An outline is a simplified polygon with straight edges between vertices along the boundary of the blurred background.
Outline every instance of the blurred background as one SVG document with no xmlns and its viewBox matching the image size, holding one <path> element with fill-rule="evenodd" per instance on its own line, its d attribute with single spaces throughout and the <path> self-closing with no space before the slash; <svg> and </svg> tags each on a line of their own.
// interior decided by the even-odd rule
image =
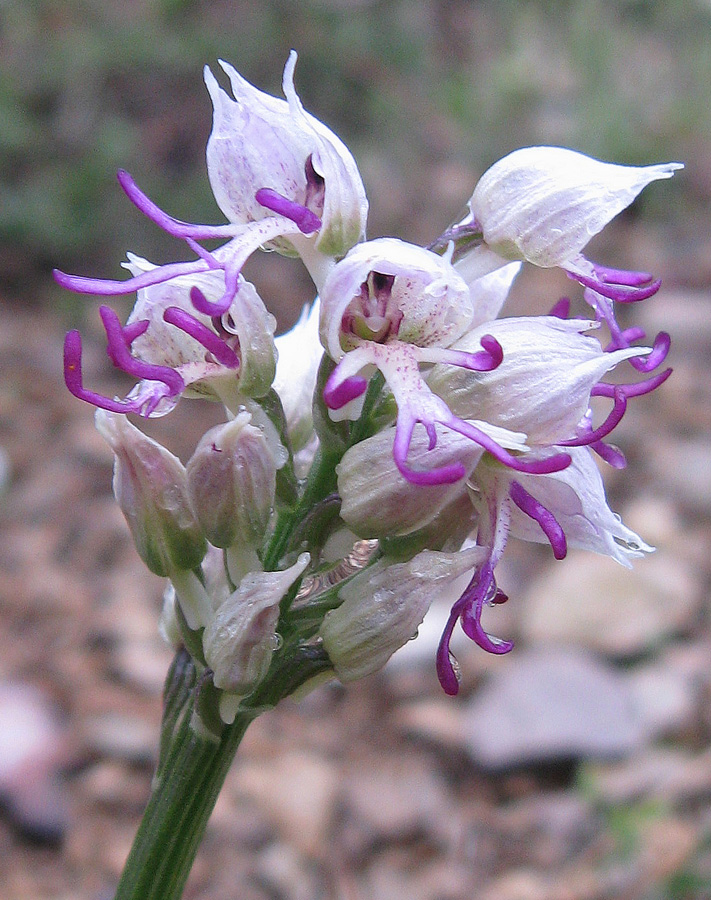
<svg viewBox="0 0 711 900">
<path fill-rule="evenodd" d="M 220 222 L 203 163 L 212 112 L 201 69 L 223 57 L 260 88 L 279 94 L 282 67 L 292 46 L 300 52 L 295 83 L 306 108 L 338 132 L 356 156 L 370 200 L 369 237 L 390 234 L 426 244 L 461 214 L 477 179 L 492 162 L 519 146 L 558 143 L 610 161 L 637 165 L 679 159 L 687 168 L 671 181 L 655 183 L 591 245 L 590 256 L 606 264 L 650 270 L 665 280 L 659 295 L 629 312 L 629 321 L 672 333 L 674 376 L 656 395 L 637 401 L 618 432 L 631 466 L 625 473 L 605 473 L 612 507 L 659 551 L 631 571 L 582 553 L 555 564 L 546 548 L 511 545 L 500 580 L 512 601 L 492 612 L 489 628 L 518 642 L 512 655 L 494 660 L 473 646 L 456 646 L 465 679 L 458 699 L 443 697 L 432 663 L 441 613 L 433 609 L 419 636 L 382 674 L 349 688 L 326 687 L 255 722 L 218 805 L 185 895 L 192 900 L 284 898 L 550 900 L 711 898 L 711 628 L 708 590 L 711 571 L 711 243 L 711 4 L 706 0 L 401 0 L 270 0 L 124 0 L 0 0 L 0 802 L 0 895 L 8 900 L 109 900 L 145 803 L 155 758 L 162 680 L 171 656 L 155 633 L 162 585 L 142 569 L 110 493 L 111 457 L 93 428 L 92 410 L 67 395 L 61 380 L 62 334 L 79 325 L 86 339 L 86 381 L 105 394 L 126 391 L 107 365 L 95 302 L 59 291 L 50 269 L 119 278 L 127 249 L 160 263 L 185 258 L 185 248 L 139 215 L 115 182 L 115 170 L 126 167 L 158 205 L 185 221 Z M 285 329 L 311 297 L 309 281 L 297 263 L 269 254 L 250 261 L 249 274 Z M 524 272 L 505 313 L 544 312 L 572 285 L 558 273 Z M 214 413 L 204 404 L 187 401 L 154 429 L 185 459 Z M 125 316 L 132 300 L 112 304 Z"/>
</svg>

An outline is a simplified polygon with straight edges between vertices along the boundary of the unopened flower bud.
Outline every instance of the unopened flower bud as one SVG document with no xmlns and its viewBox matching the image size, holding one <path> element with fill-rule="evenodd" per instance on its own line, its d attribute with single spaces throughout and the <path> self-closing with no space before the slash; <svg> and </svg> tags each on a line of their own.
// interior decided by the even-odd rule
<svg viewBox="0 0 711 900">
<path fill-rule="evenodd" d="M 344 603 L 326 615 L 320 629 L 320 635 L 339 679 L 343 682 L 353 681 L 377 671 L 386 663 L 393 653 L 415 636 L 425 614 L 434 600 L 452 593 L 452 583 L 480 562 L 484 551 L 477 547 L 451 554 L 425 550 L 408 562 L 392 564 L 386 559 L 381 560 L 355 577 L 338 592 Z"/>
<path fill-rule="evenodd" d="M 624 166 L 602 162 L 566 148 L 544 146 L 519 149 L 500 160 L 487 170 L 477 184 L 469 204 L 474 221 L 480 225 L 486 245 L 505 259 L 525 260 L 543 267 L 560 266 L 575 258 L 594 235 L 631 203 L 646 185 L 658 179 L 669 178 L 681 166 L 677 162 L 641 167 Z"/>
<path fill-rule="evenodd" d="M 251 424 L 251 414 L 243 410 L 231 421 L 214 427 L 204 434 L 186 467 L 189 496 L 197 518 L 208 540 L 215 546 L 225 548 L 237 542 L 254 546 L 260 543 L 266 530 L 274 502 L 276 481 L 276 464 L 265 437 L 260 429 Z"/>
<path fill-rule="evenodd" d="M 189 570 L 199 565 L 206 551 L 206 542 L 193 513 L 188 497 L 185 469 L 179 459 L 158 443 L 145 435 L 122 415 L 99 409 L 96 414 L 96 427 L 115 453 L 113 489 L 131 531 L 138 553 L 151 571 L 160 576 L 170 575 L 177 570 Z"/>
<path fill-rule="evenodd" d="M 287 570 L 279 572 L 253 572 L 243 578 L 238 588 L 217 611 L 205 630 L 203 638 L 205 657 L 214 674 L 213 679 L 216 687 L 243 696 L 250 693 L 265 675 L 269 667 L 272 655 L 278 644 L 276 633 L 280 601 L 295 581 L 304 571 L 310 560 L 309 553 L 299 555 L 297 562 Z"/>
<path fill-rule="evenodd" d="M 394 428 L 389 428 L 356 444 L 348 450 L 337 467 L 339 493 L 342 499 L 341 516 L 348 526 L 360 537 L 371 538 L 408 534 L 422 528 L 458 495 L 464 493 L 464 480 L 452 484 L 414 485 L 400 474 L 393 459 Z M 431 460 L 435 466 L 448 465 L 455 461 L 464 464 L 467 475 L 473 471 L 483 452 L 482 448 L 467 438 L 454 432 L 445 432 L 431 451 L 424 429 L 414 434 L 408 459 L 416 466 L 422 460 Z"/>
</svg>

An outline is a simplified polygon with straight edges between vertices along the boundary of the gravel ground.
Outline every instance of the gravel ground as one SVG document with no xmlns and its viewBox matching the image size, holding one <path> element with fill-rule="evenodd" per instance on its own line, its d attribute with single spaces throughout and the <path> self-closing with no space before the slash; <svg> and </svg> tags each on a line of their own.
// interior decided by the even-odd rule
<svg viewBox="0 0 711 900">
<path fill-rule="evenodd" d="M 216 809 L 185 893 L 186 900 L 315 900 L 319 898 L 414 900 L 619 900 L 711 897 L 711 635 L 708 594 L 711 565 L 711 294 L 680 281 L 669 249 L 660 254 L 666 286 L 641 314 L 645 327 L 672 331 L 674 378 L 631 410 L 620 441 L 631 463 L 628 474 L 608 478 L 613 507 L 659 550 L 629 573 L 583 554 L 557 565 L 543 547 L 513 547 L 501 577 L 513 600 L 497 613 L 495 632 L 518 638 L 513 655 L 493 660 L 474 647 L 459 651 L 465 679 L 460 697 L 447 699 L 436 684 L 431 646 L 436 620 L 381 674 L 348 688 L 329 685 L 258 719 L 251 727 Z M 0 312 L 0 433 L 6 484 L 0 505 L 0 796 L 0 896 L 8 900 L 109 900 L 145 804 L 155 759 L 162 681 L 171 656 L 155 631 L 162 584 L 141 567 L 110 492 L 111 460 L 86 406 L 71 398 L 60 383 L 62 322 L 41 306 L 31 311 L 7 304 Z M 160 427 L 167 443 L 184 456 L 210 421 L 205 405 L 188 401 Z M 88 334 L 87 379 L 100 390 L 111 388 L 103 349 Z M 619 231 L 633 261 L 637 243 L 652 248 L 657 237 Z"/>
</svg>

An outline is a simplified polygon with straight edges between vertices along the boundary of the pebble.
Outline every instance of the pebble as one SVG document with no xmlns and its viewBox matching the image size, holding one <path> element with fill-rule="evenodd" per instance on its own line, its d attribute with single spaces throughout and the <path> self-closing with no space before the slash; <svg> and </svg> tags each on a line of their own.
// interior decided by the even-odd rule
<svg viewBox="0 0 711 900">
<path fill-rule="evenodd" d="M 82 722 L 85 734 L 85 740 L 90 750 L 102 756 L 139 764 L 152 764 L 156 758 L 158 742 L 158 732 L 155 724 L 126 714 L 108 712 L 85 717 Z"/>
<path fill-rule="evenodd" d="M 462 720 L 462 707 L 448 698 L 441 700 L 423 700 L 399 705 L 394 712 L 395 722 L 404 734 L 424 739 L 441 747 L 458 750 L 462 748 L 464 739 L 464 730 Z"/>
<path fill-rule="evenodd" d="M 239 767 L 231 784 L 234 797 L 245 795 L 247 799 L 254 801 L 268 819 L 272 821 L 286 841 L 307 855 L 317 855 L 327 839 L 329 825 L 333 812 L 339 780 L 336 768 L 326 760 L 308 753 L 295 751 L 273 758 L 268 764 L 249 762 Z"/>
<path fill-rule="evenodd" d="M 64 785 L 57 771 L 66 758 L 66 731 L 60 724 L 56 710 L 45 695 L 36 687 L 18 682 L 0 682 L 0 789 L 7 815 L 20 832 L 34 842 L 52 845 L 61 843 L 68 824 L 68 803 Z"/>
<path fill-rule="evenodd" d="M 629 754 L 641 743 L 644 732 L 635 713 L 633 696 L 624 677 L 609 665 L 584 650 L 549 648 L 519 652 L 509 657 L 507 666 L 497 670 L 474 696 L 465 711 L 466 745 L 473 760 L 483 767 L 494 770 L 523 765 L 532 765 L 573 758 L 613 758 Z"/>
<path fill-rule="evenodd" d="M 445 821 L 449 816 L 452 804 L 444 782 L 434 771 L 417 757 L 403 752 L 395 757 L 380 756 L 374 764 L 372 758 L 367 764 L 351 763 L 348 769 L 348 777 L 342 784 L 342 799 L 351 816 L 364 825 L 369 840 L 401 840 L 422 830 L 434 833 L 438 831 L 446 837 Z"/>
<path fill-rule="evenodd" d="M 641 654 L 657 647 L 672 636 L 687 631 L 691 627 L 701 599 L 701 584 L 692 569 L 672 554 L 661 551 L 636 562 L 634 568 L 628 570 L 609 558 L 581 552 L 572 553 L 564 560 L 552 566 L 533 583 L 523 608 L 520 631 L 527 643 L 579 644 L 611 656 L 624 658 Z"/>
<path fill-rule="evenodd" d="M 645 666 L 636 668 L 627 675 L 627 682 L 632 695 L 637 718 L 648 741 L 670 736 L 693 724 L 697 708 L 699 689 L 694 678 L 684 671 L 670 666 L 665 658 Z"/>
<path fill-rule="evenodd" d="M 650 465 L 655 476 L 663 486 L 664 491 L 686 510 L 701 516 L 708 516 L 711 512 L 711 444 L 707 433 L 698 437 L 666 437 L 655 442 L 654 454 L 650 457 Z"/>
<path fill-rule="evenodd" d="M 274 842 L 261 851 L 256 861 L 256 873 L 259 879 L 267 888 L 272 896 L 287 897 L 291 900 L 315 900 L 326 895 L 325 886 L 320 884 L 314 866 L 309 866 L 307 861 L 290 844 Z"/>
<path fill-rule="evenodd" d="M 707 749 L 697 754 L 677 748 L 649 748 L 643 753 L 638 753 L 626 760 L 611 765 L 589 766 L 589 771 L 595 793 L 609 803 L 627 803 L 644 798 L 653 798 L 667 803 L 682 806 L 691 801 L 706 800 L 711 790 L 711 750 Z"/>
<path fill-rule="evenodd" d="M 140 689 L 150 696 L 161 697 L 173 653 L 168 646 L 155 634 L 152 638 L 145 640 L 137 639 L 120 641 L 112 654 L 112 666 L 122 681 Z"/>
</svg>

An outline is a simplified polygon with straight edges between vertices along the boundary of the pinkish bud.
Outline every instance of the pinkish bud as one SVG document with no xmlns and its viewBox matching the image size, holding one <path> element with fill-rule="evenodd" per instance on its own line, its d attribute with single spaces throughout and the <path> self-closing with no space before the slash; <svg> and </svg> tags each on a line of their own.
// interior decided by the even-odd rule
<svg viewBox="0 0 711 900">
<path fill-rule="evenodd" d="M 179 459 L 158 443 L 145 435 L 122 415 L 99 409 L 96 414 L 96 426 L 114 452 L 114 493 L 131 531 L 138 553 L 151 571 L 160 576 L 170 575 L 177 570 L 189 570 L 199 565 L 206 552 L 206 542 L 189 504 L 185 469 Z"/>
<path fill-rule="evenodd" d="M 261 543 L 269 521 L 274 501 L 276 485 L 276 464 L 263 432 L 251 423 L 251 414 L 244 410 L 232 421 L 212 428 L 203 436 L 187 466 L 187 484 L 191 503 L 200 524 L 209 541 L 215 546 L 226 548 L 237 542 L 255 546 Z"/>
</svg>

